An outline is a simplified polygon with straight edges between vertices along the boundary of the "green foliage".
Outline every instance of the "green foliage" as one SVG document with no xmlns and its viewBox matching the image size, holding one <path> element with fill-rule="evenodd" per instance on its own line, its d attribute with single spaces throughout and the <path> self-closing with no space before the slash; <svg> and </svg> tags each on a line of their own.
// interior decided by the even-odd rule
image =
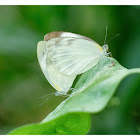
<svg viewBox="0 0 140 140">
<path fill-rule="evenodd" d="M 75 135 L 86 134 L 88 131 L 90 127 L 90 116 L 89 114 L 81 113 L 72 113 L 62 116 L 58 117 L 58 118 L 51 121 L 42 123 L 40 124 L 36 124 L 26 125 L 15 130 L 9 133 L 11 135 Z"/>
<path fill-rule="evenodd" d="M 104 57 L 100 62 L 100 63 L 82 75 L 78 82 L 77 83 L 73 92 L 71 96 L 64 101 L 39 124 L 28 125 L 14 130 L 8 134 L 15 134 L 13 135 L 20 134 L 65 134 L 85 134 L 88 132 L 90 125 L 90 113 L 96 113 L 102 110 L 106 107 L 107 104 L 115 92 L 118 86 L 123 79 L 127 76 L 134 73 L 140 73 L 140 69 L 131 69 L 129 70 L 121 66 L 116 60 L 112 58 Z"/>
<path fill-rule="evenodd" d="M 40 104 L 44 101 L 45 97 L 38 100 L 41 97 L 56 91 L 53 88 L 44 77 L 38 63 L 36 53 L 36 48 L 39 41 L 43 40 L 43 36 L 49 32 L 56 31 L 68 31 L 86 36 L 94 40 L 102 46 L 104 41 L 106 25 L 108 28 L 108 32 L 107 41 L 117 34 L 121 34 L 119 36 L 108 42 L 109 50 L 117 61 L 123 66 L 130 69 L 135 68 L 140 68 L 140 44 L 140 18 L 138 18 L 140 14 L 140 6 L 110 6 L 102 5 L 104 6 L 92 5 L 82 6 L 78 5 L 76 6 L 72 5 L 66 6 L 45 6 L 41 5 L 37 6 L 29 5 L 31 6 L 4 6 L 0 6 L 0 52 L 0 134 L 6 134 L 10 131 L 21 126 L 38 122 L 40 122 L 62 102 L 67 98 L 63 97 L 53 96 L 46 101 L 40 108 Z M 140 82 L 140 76 L 137 74 L 131 74 L 121 81 L 114 95 L 108 103 L 109 98 L 106 94 L 106 101 L 108 104 L 105 109 L 99 112 L 94 110 L 97 113 L 91 114 L 91 127 L 88 134 L 140 134 L 140 90 L 139 86 Z M 66 104 L 72 100 L 76 100 L 75 107 L 76 105 L 75 111 L 78 107 L 80 100 L 86 100 L 87 96 L 79 97 L 81 93 L 73 98 L 66 100 Z M 104 103 L 96 104 L 96 100 L 92 100 L 98 109 L 102 109 Z M 89 111 L 93 111 L 93 105 L 89 106 L 87 104 Z M 84 87 L 82 83 L 78 82 L 76 86 L 80 85 Z M 87 73 L 83 73 L 82 78 L 85 74 L 85 79 Z M 96 96 L 93 93 L 92 97 Z M 87 91 L 88 90 L 84 90 L 83 93 Z M 86 102 L 90 104 L 92 102 Z M 113 90 L 112 87 L 109 89 Z M 109 67 L 110 69 L 114 67 Z M 109 65 L 111 65 L 110 61 Z"/>
</svg>

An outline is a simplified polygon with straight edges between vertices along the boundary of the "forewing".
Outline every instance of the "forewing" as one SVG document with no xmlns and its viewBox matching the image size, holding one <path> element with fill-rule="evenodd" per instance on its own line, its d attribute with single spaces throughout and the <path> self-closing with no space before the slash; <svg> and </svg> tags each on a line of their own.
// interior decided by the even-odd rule
<svg viewBox="0 0 140 140">
<path fill-rule="evenodd" d="M 50 40 L 46 43 L 46 46 L 48 50 L 48 56 L 52 63 L 58 70 L 60 72 L 64 74 L 69 76 L 72 75 L 77 75 L 82 73 L 88 70 L 95 65 L 96 65 L 101 57 L 99 56 L 101 56 L 103 52 L 101 47 L 96 43 L 93 41 L 88 40 L 83 38 L 65 37 L 61 37 L 57 38 L 54 38 Z"/>
</svg>

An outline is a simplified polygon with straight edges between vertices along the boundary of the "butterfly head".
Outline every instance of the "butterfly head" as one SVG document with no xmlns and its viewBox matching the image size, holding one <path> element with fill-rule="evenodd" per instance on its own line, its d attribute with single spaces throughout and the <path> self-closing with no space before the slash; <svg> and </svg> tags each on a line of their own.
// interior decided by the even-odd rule
<svg viewBox="0 0 140 140">
<path fill-rule="evenodd" d="M 109 49 L 108 45 L 106 44 L 102 46 L 103 51 L 105 56 L 109 57 L 110 55 L 112 58 L 112 53 L 108 51 Z"/>
<path fill-rule="evenodd" d="M 62 96 L 66 95 L 67 92 L 65 91 L 56 91 L 55 94 L 57 96 Z"/>
<path fill-rule="evenodd" d="M 103 51 L 105 55 L 107 55 L 108 49 L 108 45 L 106 44 L 102 46 Z"/>
</svg>

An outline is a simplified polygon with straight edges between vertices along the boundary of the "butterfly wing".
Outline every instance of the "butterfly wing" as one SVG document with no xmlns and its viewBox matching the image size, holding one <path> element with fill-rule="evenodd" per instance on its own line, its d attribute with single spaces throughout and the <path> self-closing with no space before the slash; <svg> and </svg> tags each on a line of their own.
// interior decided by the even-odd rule
<svg viewBox="0 0 140 140">
<path fill-rule="evenodd" d="M 72 76 L 64 75 L 63 73 L 59 72 L 57 68 L 53 65 L 52 61 L 48 58 L 48 51 L 46 45 L 47 41 L 40 41 L 37 46 L 37 52 L 38 60 L 41 68 L 43 72 L 43 73 L 48 81 L 56 90 L 60 91 L 64 91 L 66 93 L 70 88 L 71 87 L 74 80 L 76 76 Z"/>
<path fill-rule="evenodd" d="M 48 49 L 48 56 L 52 63 L 58 70 L 60 72 L 64 74 L 69 76 L 72 75 L 77 75 L 82 73 L 88 70 L 99 62 L 100 59 L 103 52 L 102 48 L 95 42 L 83 37 L 79 38 L 74 37 L 70 37 L 66 36 L 68 37 L 62 37 L 52 38 L 52 39 L 47 41 L 46 46 Z"/>
</svg>

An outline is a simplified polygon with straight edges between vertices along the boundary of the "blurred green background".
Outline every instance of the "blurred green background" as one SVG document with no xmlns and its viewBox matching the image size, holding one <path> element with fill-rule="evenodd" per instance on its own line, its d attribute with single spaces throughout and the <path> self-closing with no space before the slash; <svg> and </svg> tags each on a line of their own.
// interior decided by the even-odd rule
<svg viewBox="0 0 140 140">
<path fill-rule="evenodd" d="M 0 134 L 5 134 L 9 131 L 17 127 L 25 124 L 39 122 L 47 116 L 47 114 L 54 110 L 61 101 L 65 99 L 64 97 L 57 97 L 53 96 L 46 101 L 40 108 L 40 104 L 47 98 L 45 97 L 39 100 L 39 98 L 55 91 L 46 80 L 39 66 L 36 54 L 37 43 L 42 40 L 46 33 L 54 31 L 67 31 L 77 33 L 91 38 L 97 42 L 102 46 L 104 43 L 106 25 L 108 28 L 108 33 L 107 40 L 116 35 L 117 34 L 121 34 L 109 42 L 109 51 L 112 52 L 113 57 L 119 61 L 121 65 L 127 68 L 131 68 L 140 67 L 140 6 L 0 6 Z M 92 116 L 92 127 L 88 134 L 139 134 L 140 132 L 140 76 L 136 75 L 133 75 L 124 80 L 121 84 L 114 97 L 104 111 L 101 112 Z"/>
</svg>

